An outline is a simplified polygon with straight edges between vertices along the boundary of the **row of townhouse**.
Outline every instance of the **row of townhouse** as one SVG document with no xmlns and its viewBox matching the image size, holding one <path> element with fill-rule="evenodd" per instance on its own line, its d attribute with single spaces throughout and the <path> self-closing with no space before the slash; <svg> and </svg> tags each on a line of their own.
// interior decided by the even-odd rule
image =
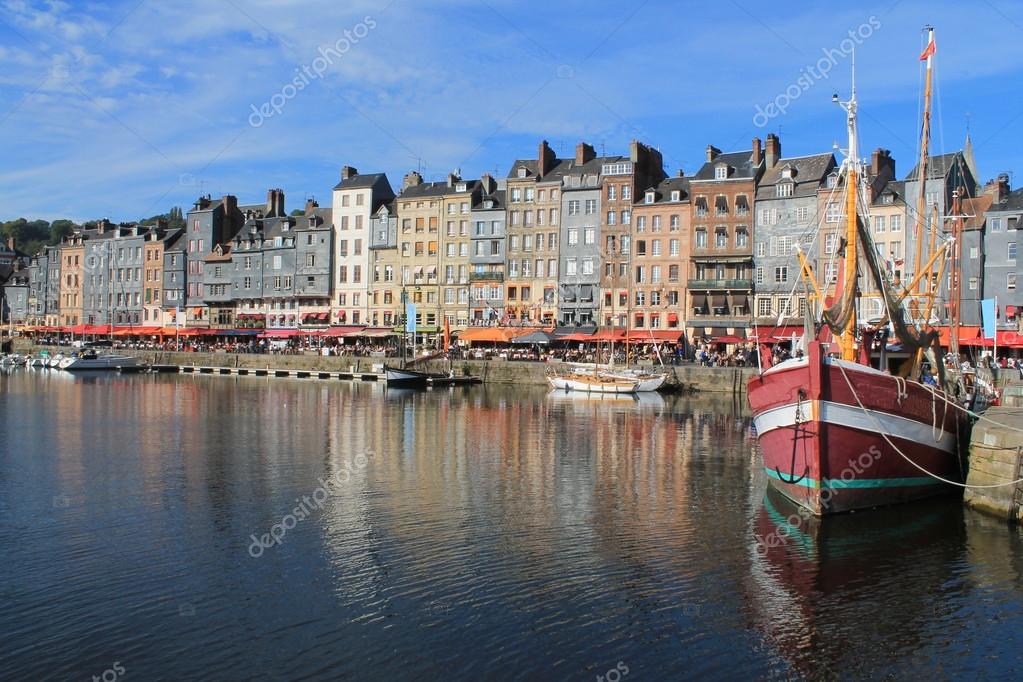
<svg viewBox="0 0 1023 682">
<path fill-rule="evenodd" d="M 598 156 L 591 145 L 580 142 L 571 158 L 559 158 L 545 140 L 534 157 L 514 160 L 505 178 L 463 179 L 457 171 L 438 181 L 425 181 L 420 172 L 407 172 L 397 193 L 384 173 L 363 174 L 344 165 L 328 209 L 308 200 L 303 211 L 288 215 L 283 190 L 269 189 L 265 204 L 239 205 L 235 196 L 200 197 L 187 214 L 184 229 L 102 222 L 36 254 L 15 286 L 25 286 L 24 302 L 7 316 L 45 324 L 181 325 L 190 327 L 292 329 L 335 325 L 398 326 L 409 303 L 416 306 L 417 328 L 426 334 L 476 325 L 598 325 L 685 332 L 691 336 L 747 335 L 751 326 L 800 320 L 811 294 L 800 276 L 799 251 L 823 281 L 837 280 L 845 211 L 839 163 L 831 152 L 785 157 L 778 136 L 771 134 L 742 151 L 725 152 L 708 145 L 704 162 L 694 175 L 666 174 L 659 150 L 634 140 L 627 155 Z M 1023 194 L 1010 189 L 1007 175 L 980 186 L 969 138 L 963 150 L 930 158 L 922 192 L 917 167 L 899 180 L 890 151 L 875 149 L 867 165 L 866 193 L 874 251 L 898 283 L 912 282 L 916 265 L 938 242 L 917 243 L 916 233 L 946 236 L 957 209 L 963 221 L 962 320 L 978 324 L 981 299 L 997 296 L 1003 321 L 1018 321 L 1016 288 Z M 866 319 L 883 317 L 885 304 L 875 283 L 864 277 L 859 313 Z M 939 319 L 949 314 L 951 281 L 947 272 L 934 280 L 940 291 L 933 313 Z"/>
</svg>

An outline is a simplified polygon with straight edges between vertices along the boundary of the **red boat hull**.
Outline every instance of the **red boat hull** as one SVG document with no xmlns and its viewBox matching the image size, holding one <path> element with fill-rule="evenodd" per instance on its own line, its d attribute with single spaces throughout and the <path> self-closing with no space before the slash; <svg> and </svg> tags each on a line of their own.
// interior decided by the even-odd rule
<svg viewBox="0 0 1023 682">
<path fill-rule="evenodd" d="M 961 482 L 966 474 L 959 453 L 962 412 L 947 405 L 943 393 L 918 383 L 906 381 L 863 365 L 826 358 L 819 343 L 813 343 L 807 358 L 779 365 L 750 380 L 747 388 L 764 464 L 771 485 L 818 516 L 900 503 L 951 492 L 956 489 L 937 478 Z"/>
</svg>

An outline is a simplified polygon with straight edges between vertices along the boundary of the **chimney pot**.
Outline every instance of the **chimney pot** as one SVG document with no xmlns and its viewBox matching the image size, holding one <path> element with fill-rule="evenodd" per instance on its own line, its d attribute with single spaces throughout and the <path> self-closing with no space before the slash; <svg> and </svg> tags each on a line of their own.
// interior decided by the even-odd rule
<svg viewBox="0 0 1023 682">
<path fill-rule="evenodd" d="M 350 179 L 356 176 L 358 172 L 356 168 L 351 166 L 346 165 L 341 168 L 341 179 L 346 180 Z"/>
<path fill-rule="evenodd" d="M 708 145 L 706 151 L 706 160 L 708 163 L 713 161 L 721 152 L 720 150 L 712 145 Z"/>
</svg>

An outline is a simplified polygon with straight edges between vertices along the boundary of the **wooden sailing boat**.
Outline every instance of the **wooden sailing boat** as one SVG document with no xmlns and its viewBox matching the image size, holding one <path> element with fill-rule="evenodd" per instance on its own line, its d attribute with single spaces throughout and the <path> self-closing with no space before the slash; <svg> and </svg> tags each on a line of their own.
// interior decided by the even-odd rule
<svg viewBox="0 0 1023 682">
<path fill-rule="evenodd" d="M 928 301 L 932 301 L 935 282 L 931 270 L 946 248 L 938 249 L 902 293 L 896 293 L 874 250 L 866 221 L 859 217 L 860 193 L 867 193 L 865 170 L 857 154 L 857 106 L 854 74 L 850 101 L 840 103 L 847 114 L 848 150 L 842 166 L 845 197 L 845 231 L 843 260 L 835 294 L 835 304 L 820 316 L 824 324 L 809 344 L 806 355 L 770 367 L 770 354 L 763 358 L 766 369 L 748 383 L 748 395 L 769 484 L 817 516 L 903 502 L 950 491 L 950 484 L 962 481 L 965 473 L 958 447 L 968 419 L 951 394 L 937 347 L 937 332 L 920 328 L 909 316 L 903 300 L 923 280 Z M 870 366 L 873 330 L 857 328 L 856 313 L 858 266 L 862 258 L 867 276 L 872 276 L 884 296 L 890 322 L 901 343 L 917 351 L 909 376 L 895 376 Z M 925 122 L 929 117 L 930 70 L 934 44 L 931 30 L 927 49 L 920 58 L 928 61 Z M 935 386 L 916 381 L 925 357 L 939 377 Z M 818 301 L 825 301 L 808 262 L 800 252 L 802 272 L 816 292 Z M 926 179 L 926 163 L 921 164 L 921 182 Z M 931 313 L 928 303 L 924 325 Z M 837 353 L 829 341 L 833 334 Z"/>
</svg>

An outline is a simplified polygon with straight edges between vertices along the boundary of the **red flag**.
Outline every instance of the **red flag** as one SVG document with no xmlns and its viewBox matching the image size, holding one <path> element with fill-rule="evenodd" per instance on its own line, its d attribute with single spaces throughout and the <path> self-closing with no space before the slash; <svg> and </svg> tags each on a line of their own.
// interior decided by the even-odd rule
<svg viewBox="0 0 1023 682">
<path fill-rule="evenodd" d="M 922 61 L 926 60 L 935 53 L 936 49 L 936 44 L 932 36 L 930 39 L 928 44 L 924 51 L 921 54 L 919 59 Z"/>
</svg>

